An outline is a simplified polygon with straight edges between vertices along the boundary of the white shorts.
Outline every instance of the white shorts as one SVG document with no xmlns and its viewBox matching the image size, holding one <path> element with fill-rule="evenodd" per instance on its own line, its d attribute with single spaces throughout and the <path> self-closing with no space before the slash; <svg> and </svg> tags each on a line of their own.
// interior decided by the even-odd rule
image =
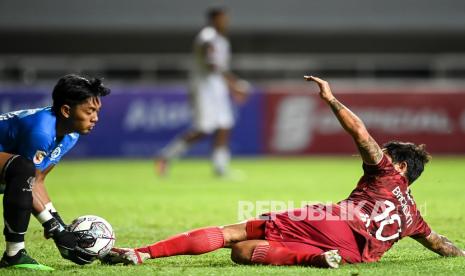
<svg viewBox="0 0 465 276">
<path fill-rule="evenodd" d="M 192 86 L 194 115 L 194 126 L 196 130 L 209 134 L 218 129 L 231 129 L 234 124 L 233 112 L 227 86 L 223 77 L 217 76 L 210 76 L 205 79 L 193 82 L 193 88 Z"/>
</svg>

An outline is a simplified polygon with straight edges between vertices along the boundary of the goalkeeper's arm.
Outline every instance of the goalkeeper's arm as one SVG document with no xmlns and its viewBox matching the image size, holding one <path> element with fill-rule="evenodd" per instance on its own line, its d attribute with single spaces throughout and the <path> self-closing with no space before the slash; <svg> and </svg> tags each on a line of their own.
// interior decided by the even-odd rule
<svg viewBox="0 0 465 276">
<path fill-rule="evenodd" d="M 78 245 L 79 238 L 72 232 L 68 231 L 67 226 L 61 218 L 51 202 L 45 187 L 44 182 L 46 175 L 53 169 L 53 165 L 42 171 L 36 169 L 36 177 L 33 189 L 33 208 L 35 217 L 37 218 L 44 228 L 44 235 L 47 239 L 52 237 L 62 257 L 80 265 L 90 264 L 96 257 L 81 250 Z"/>
<path fill-rule="evenodd" d="M 54 168 L 53 164 L 43 171 L 36 170 L 36 174 L 35 181 L 32 194 L 33 194 L 33 208 L 35 216 L 42 225 L 53 218 L 64 228 L 67 226 L 62 219 L 52 204 L 44 183 L 45 183 L 45 178 L 49 172 Z"/>
</svg>

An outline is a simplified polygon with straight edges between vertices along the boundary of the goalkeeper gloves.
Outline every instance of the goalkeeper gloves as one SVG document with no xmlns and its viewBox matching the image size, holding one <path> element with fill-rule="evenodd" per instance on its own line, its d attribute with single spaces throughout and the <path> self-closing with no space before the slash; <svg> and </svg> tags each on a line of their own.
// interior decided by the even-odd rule
<svg viewBox="0 0 465 276">
<path fill-rule="evenodd" d="M 50 211 L 51 215 L 66 229 L 68 228 L 68 225 L 64 222 L 60 216 L 57 211 Z"/>
<path fill-rule="evenodd" d="M 58 219 L 54 217 L 42 224 L 44 228 L 45 236 L 53 239 L 62 257 L 66 259 L 70 260 L 77 264 L 82 265 L 88 264 L 95 260 L 97 256 L 84 251 L 78 246 L 79 239 L 74 233 L 67 230 Z"/>
<path fill-rule="evenodd" d="M 44 237 L 47 239 L 51 238 L 55 230 L 67 230 L 68 228 L 68 224 L 67 226 L 59 215 L 58 212 L 50 212 L 53 218 L 50 219 L 42 224 L 44 228 Z"/>
</svg>

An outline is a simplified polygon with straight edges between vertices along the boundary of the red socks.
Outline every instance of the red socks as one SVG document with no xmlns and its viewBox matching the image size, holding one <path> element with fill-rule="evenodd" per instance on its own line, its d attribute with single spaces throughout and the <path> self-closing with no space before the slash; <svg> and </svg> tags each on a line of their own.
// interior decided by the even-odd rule
<svg viewBox="0 0 465 276">
<path fill-rule="evenodd" d="M 210 252 L 218 249 L 224 247 L 224 239 L 222 231 L 219 227 L 209 227 L 194 230 L 173 236 L 169 238 L 145 247 L 136 248 L 137 251 L 144 253 L 149 253 L 151 258 L 156 258 L 173 256 L 178 255 L 196 255 Z M 258 264 L 285 265 L 308 265 L 320 267 L 327 265 L 324 261 L 324 257 L 321 255 L 324 251 L 316 247 L 311 248 L 303 253 L 295 251 L 283 246 L 263 245 L 259 245 L 254 249 L 251 261 Z"/>
<path fill-rule="evenodd" d="M 224 238 L 221 229 L 218 227 L 209 227 L 194 230 L 173 236 L 165 240 L 160 241 L 152 245 L 146 247 L 136 248 L 137 251 L 150 254 L 151 258 L 155 258 L 179 255 L 197 255 L 213 251 L 218 249 L 224 247 Z"/>
<path fill-rule="evenodd" d="M 285 247 L 278 246 L 264 245 L 257 245 L 254 250 L 251 259 L 252 262 L 257 264 L 278 265 L 303 265 L 321 267 L 327 267 L 326 263 L 323 256 L 321 254 L 325 252 L 321 249 L 315 248 L 314 252 L 300 253 L 289 249 Z"/>
</svg>

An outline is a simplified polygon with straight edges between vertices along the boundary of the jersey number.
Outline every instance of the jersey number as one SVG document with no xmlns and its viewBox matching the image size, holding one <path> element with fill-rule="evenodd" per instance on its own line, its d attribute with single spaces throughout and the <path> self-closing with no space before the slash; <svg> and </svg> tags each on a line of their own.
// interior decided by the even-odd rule
<svg viewBox="0 0 465 276">
<path fill-rule="evenodd" d="M 397 214 L 392 214 L 390 217 L 389 214 L 391 211 L 395 210 L 395 205 L 390 201 L 389 200 L 385 200 L 384 202 L 385 206 L 383 213 L 378 215 L 374 217 L 374 221 L 376 222 L 380 222 L 380 224 L 375 236 L 378 240 L 382 241 L 386 241 L 399 238 L 399 237 L 401 230 L 401 220 L 399 215 Z M 398 229 L 397 233 L 387 237 L 383 236 L 382 234 L 385 226 L 393 224 L 397 222 L 398 224 Z"/>
</svg>

